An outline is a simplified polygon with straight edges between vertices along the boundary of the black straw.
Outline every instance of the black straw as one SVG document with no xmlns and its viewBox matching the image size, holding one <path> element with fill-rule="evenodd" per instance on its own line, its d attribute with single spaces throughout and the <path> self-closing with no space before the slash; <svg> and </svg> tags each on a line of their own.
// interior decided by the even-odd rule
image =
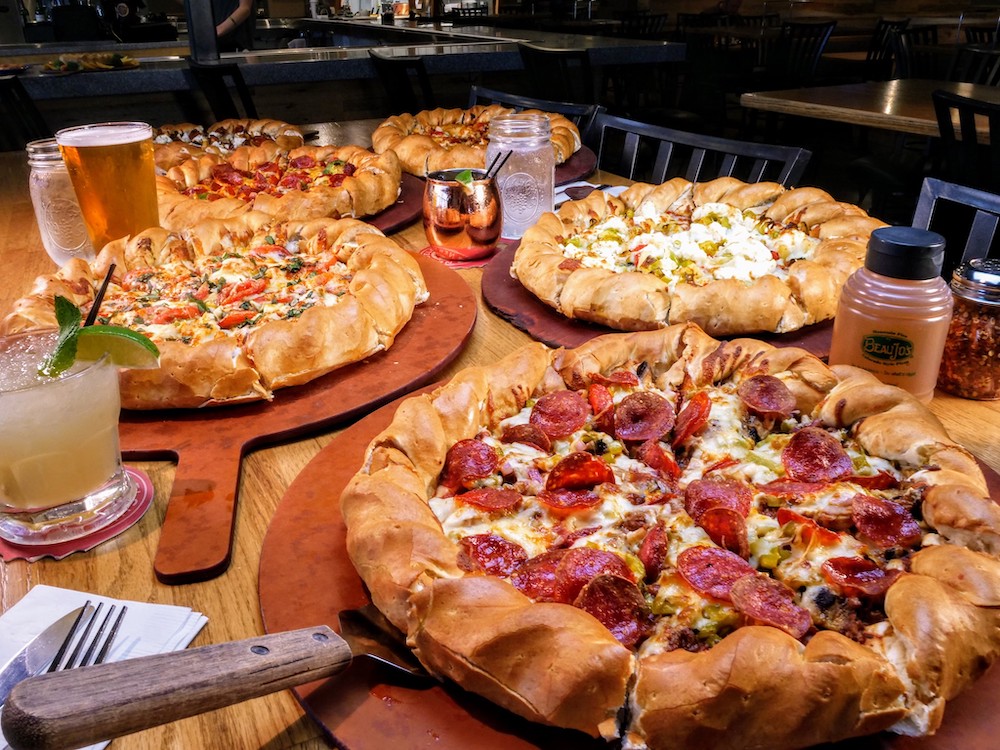
<svg viewBox="0 0 1000 750">
<path fill-rule="evenodd" d="M 105 277 L 84 323 L 84 326 L 89 326 L 94 324 L 96 320 L 99 308 L 102 302 L 116 266 L 113 262 L 108 269 Z"/>
<path fill-rule="evenodd" d="M 493 178 L 498 171 L 502 168 L 512 153 L 512 150 L 509 150 L 503 154 L 497 154 L 487 169 L 486 174 L 487 178 Z"/>
</svg>

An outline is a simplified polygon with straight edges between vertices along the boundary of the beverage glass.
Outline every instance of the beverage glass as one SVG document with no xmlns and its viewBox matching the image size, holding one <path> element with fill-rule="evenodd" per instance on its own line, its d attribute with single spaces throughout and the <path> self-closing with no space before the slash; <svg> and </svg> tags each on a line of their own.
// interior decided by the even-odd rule
<svg viewBox="0 0 1000 750">
<path fill-rule="evenodd" d="M 98 252 L 110 241 L 159 225 L 153 155 L 152 127 L 142 122 L 113 122 L 74 127 L 57 131 L 56 137 L 74 187 L 94 249 Z"/>
<path fill-rule="evenodd" d="M 20 545 L 51 544 L 85 536 L 114 522 L 131 506 L 138 489 L 121 462 L 118 433 L 120 405 L 118 371 L 107 356 L 97 361 L 79 361 L 57 379 L 37 374 L 45 355 L 55 347 L 56 332 L 14 334 L 0 338 L 0 537 Z"/>
<path fill-rule="evenodd" d="M 55 139 L 49 138 L 26 143 L 26 150 L 31 171 L 29 177 L 29 190 L 42 243 L 49 257 L 60 267 L 66 264 L 70 259 L 78 257 L 88 261 L 93 260 L 94 253 L 70 177 Z"/>
<path fill-rule="evenodd" d="M 544 114 L 516 113 L 494 117 L 490 123 L 486 163 L 491 164 L 497 159 L 505 159 L 499 168 L 496 177 L 503 203 L 503 215 L 502 237 L 510 239 L 519 239 L 527 229 L 534 225 L 543 214 L 554 209 L 555 157 L 551 139 L 550 121 Z"/>
<path fill-rule="evenodd" d="M 485 170 L 470 170 L 473 180 L 467 185 L 454 178 L 465 169 L 448 169 L 428 173 L 426 181 L 422 209 L 425 232 L 433 254 L 442 259 L 456 261 L 474 260 L 488 256 L 495 250 L 500 234 L 503 216 L 499 193 L 493 179 L 486 176 Z"/>
</svg>

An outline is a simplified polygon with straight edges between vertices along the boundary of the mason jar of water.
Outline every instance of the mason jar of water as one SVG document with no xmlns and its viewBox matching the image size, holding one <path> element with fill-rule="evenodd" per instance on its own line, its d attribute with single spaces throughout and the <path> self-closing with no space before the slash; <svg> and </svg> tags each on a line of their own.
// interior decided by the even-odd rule
<svg viewBox="0 0 1000 750">
<path fill-rule="evenodd" d="M 60 267 L 74 257 L 90 260 L 94 259 L 94 253 L 68 171 L 64 163 L 55 139 L 45 139 L 29 142 L 26 147 L 30 171 L 29 190 L 43 246 L 47 254 Z"/>
<path fill-rule="evenodd" d="M 543 213 L 554 210 L 555 157 L 550 135 L 550 120 L 543 114 L 514 113 L 493 118 L 490 123 L 486 164 L 490 165 L 510 152 L 503 165 L 496 174 L 496 181 L 499 186 L 503 211 L 503 223 L 502 234 L 504 238 L 519 239 L 527 229 L 535 223 Z"/>
</svg>

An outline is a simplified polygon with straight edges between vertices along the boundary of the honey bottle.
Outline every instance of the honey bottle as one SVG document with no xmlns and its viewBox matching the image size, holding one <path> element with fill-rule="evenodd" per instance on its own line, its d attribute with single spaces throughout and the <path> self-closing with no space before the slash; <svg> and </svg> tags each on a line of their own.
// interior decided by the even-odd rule
<svg viewBox="0 0 1000 750">
<path fill-rule="evenodd" d="M 945 241 L 941 235 L 927 230 L 909 227 L 883 227 L 871 233 L 864 266 L 849 277 L 842 291 L 834 323 L 829 363 L 852 365 L 869 371 L 882 381 L 905 389 L 925 403 L 932 398 L 952 313 L 952 297 L 949 287 L 940 275 L 944 259 Z"/>
</svg>

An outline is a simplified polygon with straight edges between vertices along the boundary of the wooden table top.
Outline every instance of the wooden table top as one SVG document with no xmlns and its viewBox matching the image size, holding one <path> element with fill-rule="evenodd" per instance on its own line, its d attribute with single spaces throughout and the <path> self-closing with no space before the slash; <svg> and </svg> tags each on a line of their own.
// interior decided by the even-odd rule
<svg viewBox="0 0 1000 750">
<path fill-rule="evenodd" d="M 207 614 L 209 622 L 191 646 L 198 646 L 250 637 L 264 633 L 258 597 L 257 578 L 262 542 L 276 508 L 293 479 L 336 434 L 336 430 L 249 453 L 243 460 L 238 518 L 231 567 L 219 577 L 200 583 L 172 586 L 159 582 L 153 573 L 153 561 L 174 472 L 169 462 L 127 462 L 147 472 L 155 485 L 154 505 L 136 526 L 90 552 L 74 554 L 60 561 L 0 563 L 0 609 L 5 610 L 21 599 L 29 589 L 40 583 L 82 590 L 125 599 L 187 606 Z M 288 690 L 224 709 L 118 739 L 113 746 L 119 750 L 160 750 L 164 748 L 296 748 L 314 750 L 327 747 L 317 726 L 304 712 Z M 41 246 L 27 189 L 27 169 L 23 153 L 0 154 L 0 254 L 4 270 L 0 286 L 0 315 L 6 314 L 13 302 L 27 291 L 36 275 L 54 270 Z M 1000 419 L 1000 403 L 973 402 L 940 394 L 930 405 L 955 438 L 996 470 L 1000 471 L 1000 444 L 994 438 Z M 483 303 L 480 291 L 481 269 L 458 271 L 478 296 L 479 316 L 468 346 L 446 372 L 445 377 L 469 365 L 492 362 L 529 341 L 529 337 L 492 313 Z M 404 247 L 415 252 L 426 245 L 419 222 L 393 236 Z M 352 125 L 328 127 L 328 131 L 352 134 Z M 596 174 L 595 179 L 615 183 L 614 176 Z"/>
<path fill-rule="evenodd" d="M 931 94 L 934 90 L 943 90 L 984 101 L 1000 103 L 1000 89 L 990 86 L 967 83 L 916 79 L 898 79 L 894 80 L 784 90 L 744 93 L 739 100 L 742 106 L 777 113 L 821 119 L 931 137 L 938 136 L 938 127 Z"/>
</svg>

